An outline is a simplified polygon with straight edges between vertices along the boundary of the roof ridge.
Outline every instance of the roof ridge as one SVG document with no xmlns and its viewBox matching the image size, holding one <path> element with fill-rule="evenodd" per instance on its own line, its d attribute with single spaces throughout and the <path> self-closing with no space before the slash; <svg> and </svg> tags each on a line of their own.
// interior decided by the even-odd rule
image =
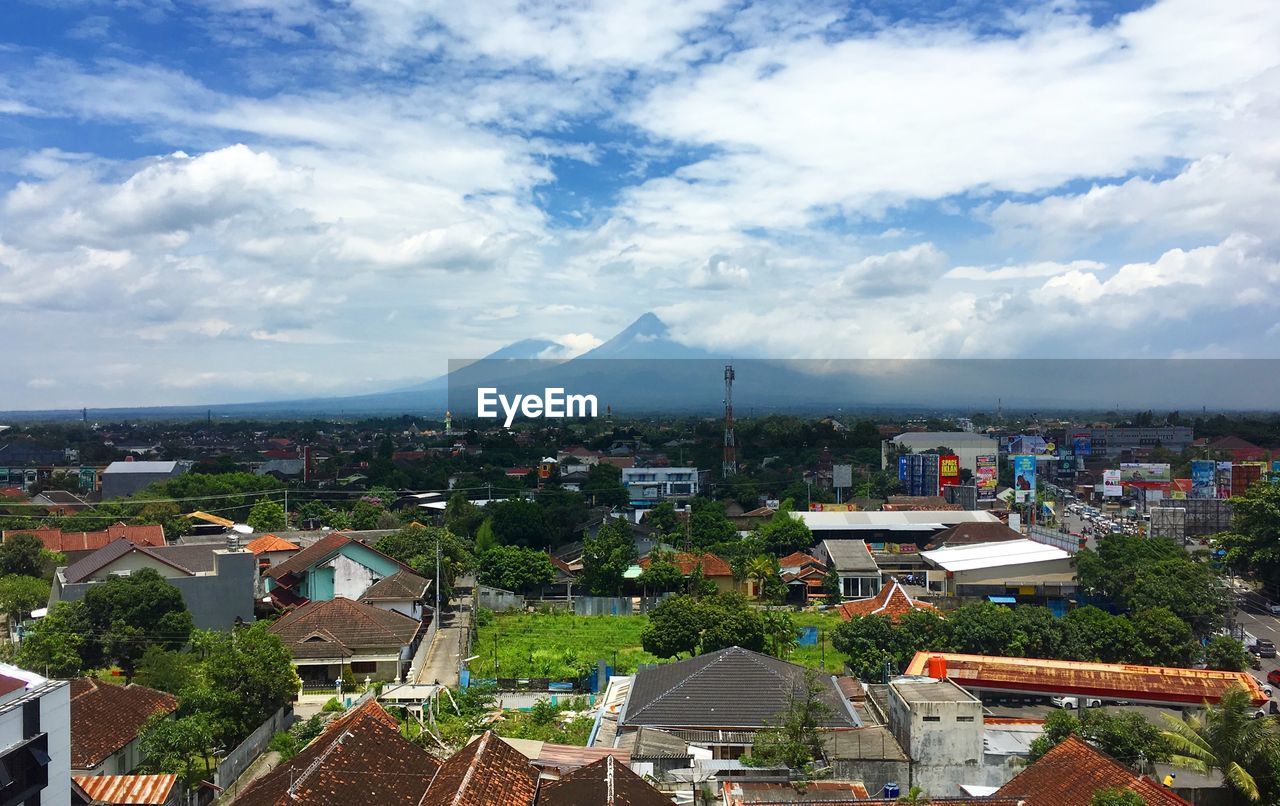
<svg viewBox="0 0 1280 806">
<path fill-rule="evenodd" d="M 628 720 L 643 713 L 647 709 L 685 685 L 711 668 L 722 662 L 736 651 L 776 677 L 783 681 L 782 675 L 776 670 L 771 669 L 756 658 L 750 656 L 758 654 L 735 645 L 730 647 L 723 648 L 713 653 L 718 656 L 706 663 L 700 668 L 691 673 L 651 700 L 633 714 L 629 712 L 626 716 Z"/>
<path fill-rule="evenodd" d="M 450 802 L 457 804 L 468 786 L 482 753 L 486 750 L 489 741 L 493 734 L 492 730 L 488 730 L 478 739 L 479 744 L 472 756 L 472 760 L 469 764 L 461 782 L 459 784 L 458 788 Z"/>
</svg>

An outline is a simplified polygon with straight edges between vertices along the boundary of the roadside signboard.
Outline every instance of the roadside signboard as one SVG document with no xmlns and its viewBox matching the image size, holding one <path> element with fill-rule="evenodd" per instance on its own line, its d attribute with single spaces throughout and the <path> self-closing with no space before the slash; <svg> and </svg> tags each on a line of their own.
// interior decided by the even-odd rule
<svg viewBox="0 0 1280 806">
<path fill-rule="evenodd" d="M 1013 464 L 1015 499 L 1019 503 L 1034 500 L 1036 488 L 1036 459 L 1034 455 L 1017 455 L 1010 457 Z"/>
<path fill-rule="evenodd" d="M 1211 460 L 1192 460 L 1191 465 L 1191 479 L 1192 483 L 1191 498 L 1196 499 L 1212 499 L 1217 497 L 1217 488 L 1215 482 L 1215 462 Z"/>
<path fill-rule="evenodd" d="M 976 469 L 975 476 L 978 500 L 994 500 L 998 483 L 998 476 L 997 457 L 993 455 L 981 455 L 976 457 Z"/>
</svg>

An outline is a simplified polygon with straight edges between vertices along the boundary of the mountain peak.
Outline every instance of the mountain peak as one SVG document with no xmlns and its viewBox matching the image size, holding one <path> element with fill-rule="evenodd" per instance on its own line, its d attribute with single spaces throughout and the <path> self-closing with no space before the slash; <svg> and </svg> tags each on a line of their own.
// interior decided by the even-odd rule
<svg viewBox="0 0 1280 806">
<path fill-rule="evenodd" d="M 582 358 L 619 358 L 652 359 L 706 357 L 702 351 L 682 345 L 672 339 L 667 325 L 654 313 L 646 312 L 608 341 L 585 354 Z"/>
</svg>

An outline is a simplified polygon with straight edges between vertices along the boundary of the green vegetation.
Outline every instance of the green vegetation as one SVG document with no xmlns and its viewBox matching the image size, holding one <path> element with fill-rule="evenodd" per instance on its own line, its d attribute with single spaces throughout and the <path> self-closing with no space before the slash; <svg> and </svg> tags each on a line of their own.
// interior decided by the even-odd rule
<svg viewBox="0 0 1280 806">
<path fill-rule="evenodd" d="M 803 770 L 824 755 L 823 740 L 818 728 L 832 716 L 832 709 L 819 698 L 823 683 L 818 673 L 806 668 L 802 688 L 791 693 L 787 707 L 771 723 L 769 728 L 756 733 L 748 762 L 756 765 L 779 764 L 795 770 Z"/>
<path fill-rule="evenodd" d="M 1274 720 L 1253 718 L 1254 708 L 1247 692 L 1237 687 L 1226 692 L 1218 704 L 1180 720 L 1162 713 L 1166 729 L 1161 734 L 1173 752 L 1170 759 L 1173 764 L 1205 774 L 1221 773 L 1231 791 L 1242 801 L 1274 803 L 1280 793 L 1274 772 L 1280 765 L 1280 733 Z"/>
<path fill-rule="evenodd" d="M 563 680 L 577 679 L 590 673 L 600 659 L 626 673 L 634 672 L 640 663 L 657 663 L 657 658 L 642 649 L 640 636 L 648 623 L 647 616 L 578 616 L 570 614 L 497 614 L 490 624 L 478 627 L 473 653 L 481 656 L 469 665 L 477 677 L 547 677 Z M 495 676 L 494 654 L 495 641 L 498 653 Z"/>
<path fill-rule="evenodd" d="M 1078 717 L 1066 710 L 1054 710 L 1045 718 L 1044 733 L 1033 741 L 1028 761 L 1033 762 L 1071 735 L 1075 735 L 1124 764 L 1142 772 L 1148 772 L 1152 763 L 1168 761 L 1172 751 L 1161 731 L 1138 713 L 1128 712 L 1113 714 L 1103 709 L 1083 709 Z"/>
</svg>

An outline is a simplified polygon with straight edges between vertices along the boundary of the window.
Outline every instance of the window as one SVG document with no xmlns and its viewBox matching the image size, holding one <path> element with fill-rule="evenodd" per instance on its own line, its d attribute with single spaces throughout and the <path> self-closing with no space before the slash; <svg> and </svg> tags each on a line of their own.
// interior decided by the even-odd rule
<svg viewBox="0 0 1280 806">
<path fill-rule="evenodd" d="M 942 717 L 938 716 L 924 716 L 923 719 L 924 722 L 940 722 Z"/>
<path fill-rule="evenodd" d="M 959 722 L 966 722 L 971 723 L 975 721 L 975 718 L 972 716 L 957 716 L 956 721 Z"/>
<path fill-rule="evenodd" d="M 378 664 L 374 661 L 353 661 L 350 665 L 353 674 L 369 674 L 376 673 Z"/>
</svg>

